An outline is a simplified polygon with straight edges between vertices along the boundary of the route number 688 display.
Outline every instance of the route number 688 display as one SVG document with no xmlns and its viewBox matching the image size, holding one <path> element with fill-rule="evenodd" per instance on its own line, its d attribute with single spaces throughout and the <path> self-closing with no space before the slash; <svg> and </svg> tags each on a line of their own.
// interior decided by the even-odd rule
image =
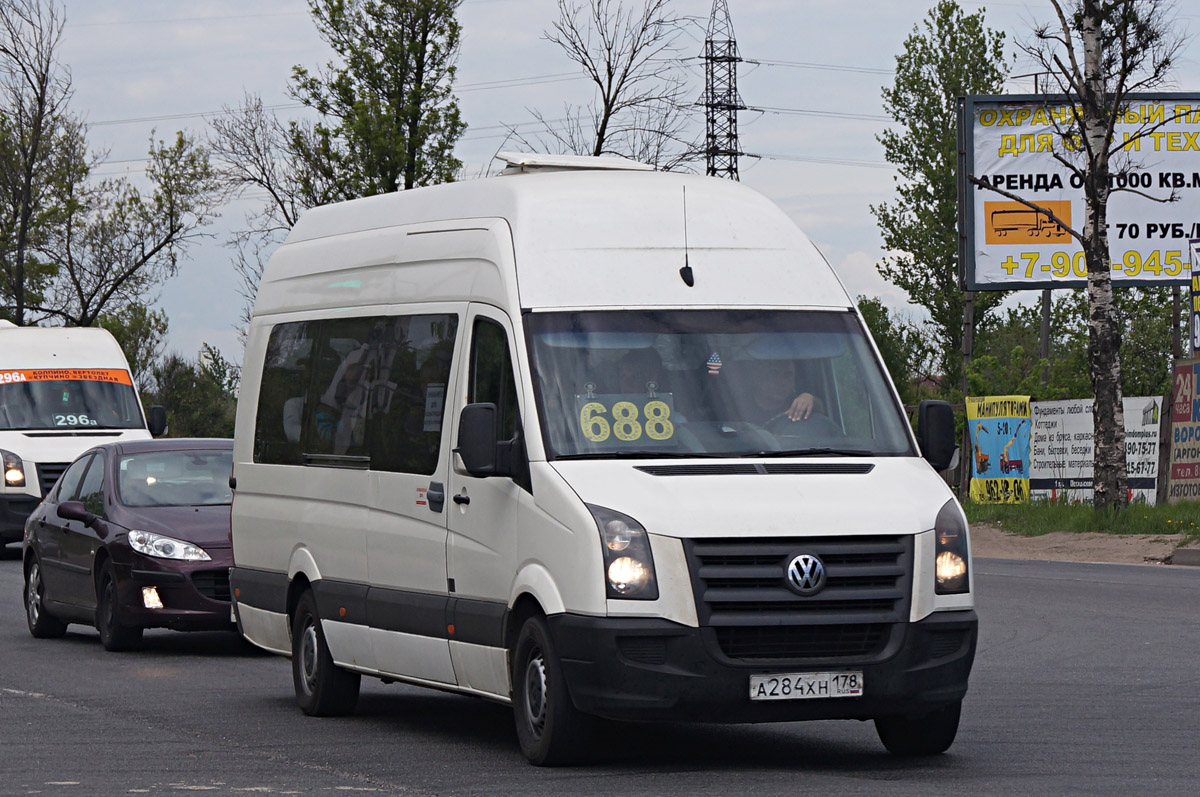
<svg viewBox="0 0 1200 797">
<path fill-rule="evenodd" d="M 673 397 L 668 392 L 652 396 L 633 394 L 610 394 L 575 397 L 579 427 L 585 439 L 593 443 L 618 445 L 637 442 L 642 445 L 667 442 L 674 436 L 674 424 L 671 420 L 673 408 Z"/>
</svg>

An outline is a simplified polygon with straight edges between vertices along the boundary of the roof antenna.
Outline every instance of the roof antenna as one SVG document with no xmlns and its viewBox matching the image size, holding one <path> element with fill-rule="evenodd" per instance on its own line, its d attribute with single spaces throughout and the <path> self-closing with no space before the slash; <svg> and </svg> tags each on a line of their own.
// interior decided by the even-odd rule
<svg viewBox="0 0 1200 797">
<path fill-rule="evenodd" d="M 693 271 L 688 262 L 688 243 L 687 228 L 686 205 L 686 185 L 683 188 L 683 213 L 684 235 L 684 248 L 685 262 L 679 272 L 682 279 L 688 287 L 694 287 L 694 276 Z"/>
</svg>

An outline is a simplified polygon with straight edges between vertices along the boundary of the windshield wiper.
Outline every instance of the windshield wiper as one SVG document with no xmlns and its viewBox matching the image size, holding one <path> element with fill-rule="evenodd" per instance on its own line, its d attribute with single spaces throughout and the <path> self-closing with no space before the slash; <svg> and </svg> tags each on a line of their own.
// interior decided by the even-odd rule
<svg viewBox="0 0 1200 797">
<path fill-rule="evenodd" d="M 743 456 L 743 454 L 697 452 L 663 452 L 640 450 L 632 451 L 618 451 L 556 455 L 553 461 L 579 460 L 639 459 L 662 459 L 727 458 Z"/>
<path fill-rule="evenodd" d="M 866 457 L 875 455 L 875 452 L 869 450 L 826 447 L 813 447 L 815 448 L 781 450 L 775 451 L 762 451 L 756 452 L 756 456 L 771 458 L 778 457 L 830 456 Z"/>
</svg>

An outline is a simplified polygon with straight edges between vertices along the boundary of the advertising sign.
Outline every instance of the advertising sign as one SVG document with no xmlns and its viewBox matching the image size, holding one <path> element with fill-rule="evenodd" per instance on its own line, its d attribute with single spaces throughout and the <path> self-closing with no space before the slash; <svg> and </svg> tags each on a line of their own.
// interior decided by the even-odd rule
<svg viewBox="0 0 1200 797">
<path fill-rule="evenodd" d="M 1093 498 L 1094 436 L 1093 398 L 1031 403 L 1032 428 L 1030 475 L 1030 494 L 1035 499 L 1091 502 Z M 1127 470 L 1130 501 L 1155 504 L 1158 469 L 1159 433 L 1162 397 L 1124 397 L 1123 402 Z"/>
<path fill-rule="evenodd" d="M 969 458 L 971 467 L 970 496 L 972 500 L 983 503 L 1017 503 L 1029 501 L 1029 476 L 1030 406 L 1029 396 L 994 396 L 965 399 L 971 450 Z"/>
<path fill-rule="evenodd" d="M 1062 136 L 1077 109 L 1061 98 L 1037 95 L 967 97 L 960 118 L 965 153 L 959 178 L 967 246 L 964 259 L 965 279 L 969 290 L 1030 289 L 1080 287 L 1086 284 L 1086 264 L 1081 246 L 1062 225 L 1082 230 L 1086 212 L 1081 180 L 1055 157 L 1082 161 L 1081 143 Z M 1133 95 L 1115 130 L 1115 142 L 1124 149 L 1112 159 L 1113 189 L 1108 202 L 1108 235 L 1114 285 L 1179 285 L 1189 281 L 1189 239 L 1200 239 L 1200 95 L 1192 94 Z M 965 184 L 968 174 L 1014 196 L 1036 203 L 1045 213 L 981 186 Z"/>
<path fill-rule="evenodd" d="M 1175 362 L 1172 385 L 1172 423 L 1170 469 L 1170 478 L 1168 490 L 1168 503 L 1200 500 L 1200 399 L 1197 395 L 1197 379 L 1200 374 L 1200 360 L 1181 360 Z"/>
<path fill-rule="evenodd" d="M 1193 359 L 1200 356 L 1200 240 L 1189 240 L 1191 263 L 1191 345 Z"/>
</svg>

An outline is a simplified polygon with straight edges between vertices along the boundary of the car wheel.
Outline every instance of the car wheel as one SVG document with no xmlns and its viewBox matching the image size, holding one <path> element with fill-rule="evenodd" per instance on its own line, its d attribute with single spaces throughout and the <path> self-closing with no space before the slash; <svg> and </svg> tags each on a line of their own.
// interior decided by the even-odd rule
<svg viewBox="0 0 1200 797">
<path fill-rule="evenodd" d="M 961 701 L 928 713 L 916 716 L 908 715 L 875 718 L 876 730 L 885 748 L 893 754 L 905 756 L 923 756 L 943 753 L 950 747 L 956 737 L 961 711 Z"/>
<path fill-rule="evenodd" d="M 314 596 L 311 591 L 306 591 L 300 598 L 292 621 L 292 669 L 297 702 L 305 714 L 312 716 L 339 716 L 353 713 L 358 699 L 361 679 L 360 674 L 338 667 L 334 663 L 324 636 Z"/>
<path fill-rule="evenodd" d="M 137 649 L 142 641 L 143 629 L 139 627 L 130 627 L 123 624 L 118 599 L 117 581 L 115 569 L 111 561 L 106 561 L 103 565 L 98 585 L 97 600 L 96 624 L 103 647 L 109 651 L 125 651 Z"/>
<path fill-rule="evenodd" d="M 52 615 L 45 609 L 43 597 L 44 587 L 41 576 L 40 561 L 34 556 L 25 572 L 25 582 L 24 593 L 27 623 L 31 635 L 37 638 L 60 638 L 66 633 L 67 624 Z"/>
<path fill-rule="evenodd" d="M 521 627 L 513 653 L 511 669 L 514 717 L 517 735 L 522 751 L 531 764 L 542 766 L 551 766 L 578 762 L 585 751 L 592 726 L 591 718 L 578 711 L 573 704 L 564 680 L 561 662 L 554 648 L 547 624 L 543 618 L 535 615 L 526 619 Z"/>
</svg>

